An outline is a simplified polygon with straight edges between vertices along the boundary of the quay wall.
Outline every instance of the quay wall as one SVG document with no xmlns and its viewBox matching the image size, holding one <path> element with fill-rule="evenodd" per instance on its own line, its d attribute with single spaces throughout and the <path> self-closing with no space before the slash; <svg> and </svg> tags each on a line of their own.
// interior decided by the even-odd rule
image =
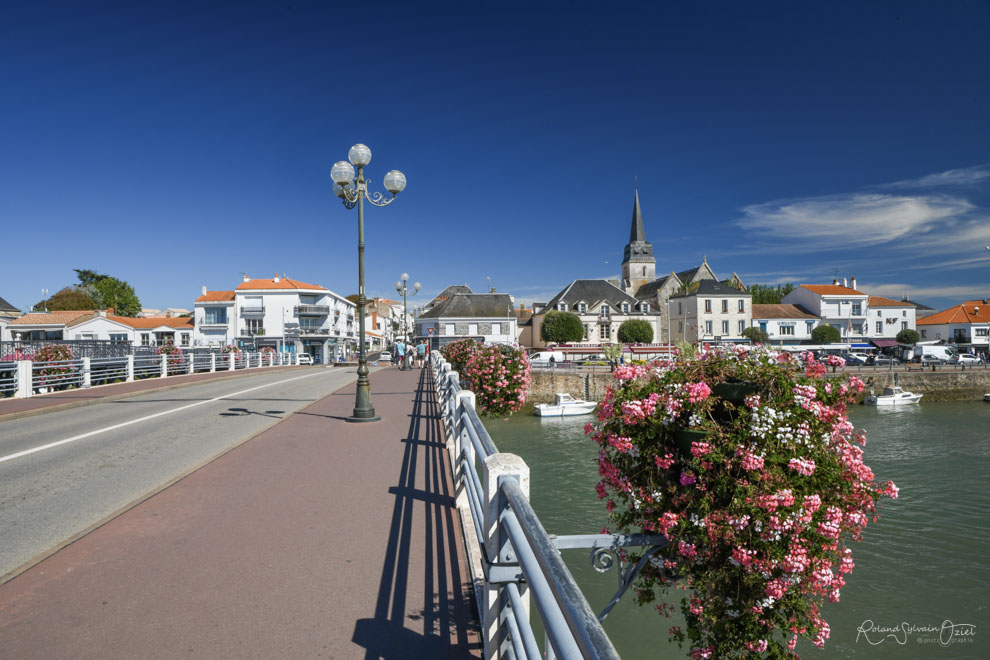
<svg viewBox="0 0 990 660">
<path fill-rule="evenodd" d="M 983 395 L 990 392 L 990 369 L 980 367 L 963 371 L 956 369 L 934 371 L 903 371 L 893 372 L 880 370 L 874 371 L 848 372 L 859 376 L 867 385 L 867 394 L 871 385 L 878 394 L 884 386 L 893 385 L 893 374 L 897 373 L 898 385 L 906 390 L 923 394 L 923 401 L 963 401 L 982 400 Z M 600 401 L 604 398 L 606 387 L 612 383 L 611 374 L 606 372 L 586 373 L 579 371 L 558 369 L 554 370 L 533 370 L 530 390 L 527 399 L 528 403 L 548 403 L 553 401 L 555 392 L 567 392 L 577 398 Z"/>
</svg>

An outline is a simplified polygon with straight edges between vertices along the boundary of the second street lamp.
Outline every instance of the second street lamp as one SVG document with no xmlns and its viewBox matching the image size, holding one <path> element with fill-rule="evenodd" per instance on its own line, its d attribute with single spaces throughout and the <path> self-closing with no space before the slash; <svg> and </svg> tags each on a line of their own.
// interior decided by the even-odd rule
<svg viewBox="0 0 990 660">
<path fill-rule="evenodd" d="M 395 288 L 397 292 L 402 294 L 403 300 L 402 337 L 404 342 L 407 337 L 406 325 L 408 316 L 407 299 L 408 288 L 407 283 L 410 276 L 406 273 L 402 273 L 401 280 L 395 283 Z M 413 291 L 411 295 L 415 295 L 420 290 L 421 286 L 419 282 L 415 282 L 413 286 Z M 400 369 L 406 369 L 404 364 L 407 360 L 403 360 L 399 367 Z M 407 346 L 407 351 L 409 350 Z"/>
<path fill-rule="evenodd" d="M 367 422 L 380 420 L 372 405 L 365 346 L 365 312 L 366 302 L 364 280 L 364 200 L 378 207 L 389 205 L 406 186 L 405 174 L 397 170 L 388 171 L 383 179 L 385 187 L 393 196 L 387 199 L 381 192 L 368 193 L 367 183 L 371 182 L 364 178 L 364 169 L 371 161 L 371 149 L 361 143 L 353 145 L 348 153 L 348 161 L 337 161 L 331 169 L 331 177 L 334 182 L 333 190 L 348 210 L 358 206 L 358 270 L 359 280 L 358 303 L 359 325 L 359 362 L 357 372 L 358 376 L 355 406 L 351 417 L 346 418 L 351 422 Z M 357 167 L 357 177 L 353 167 Z"/>
</svg>

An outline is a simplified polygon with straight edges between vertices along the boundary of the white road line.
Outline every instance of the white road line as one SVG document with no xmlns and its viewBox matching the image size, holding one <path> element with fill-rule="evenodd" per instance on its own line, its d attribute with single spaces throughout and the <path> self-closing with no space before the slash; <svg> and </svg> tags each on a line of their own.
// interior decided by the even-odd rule
<svg viewBox="0 0 990 660">
<path fill-rule="evenodd" d="M 322 371 L 314 374 L 309 374 L 271 383 L 264 384 L 237 392 L 227 394 L 208 400 L 201 401 L 153 414 L 61 440 L 5 456 L 0 458 L 0 463 L 8 461 L 96 435 L 152 419 L 232 397 L 244 394 L 260 389 L 311 377 L 322 374 Z"/>
</svg>

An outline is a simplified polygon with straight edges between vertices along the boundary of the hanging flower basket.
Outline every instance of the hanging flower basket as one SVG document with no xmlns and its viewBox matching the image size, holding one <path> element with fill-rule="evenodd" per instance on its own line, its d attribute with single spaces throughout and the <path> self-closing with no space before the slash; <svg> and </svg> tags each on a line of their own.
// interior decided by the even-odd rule
<svg viewBox="0 0 990 660">
<path fill-rule="evenodd" d="M 824 600 L 837 601 L 854 562 L 847 542 L 859 539 L 880 498 L 898 496 L 893 482 L 880 485 L 862 460 L 865 437 L 848 422 L 845 405 L 864 388 L 860 379 L 825 378 L 826 366 L 807 354 L 804 371 L 788 354 L 757 349 L 715 350 L 643 366 L 620 366 L 600 408 L 598 424 L 589 424 L 585 431 L 600 444 L 598 495 L 606 501 L 616 531 L 660 533 L 668 539 L 667 547 L 655 554 L 638 579 L 637 601 L 641 604 L 657 602 L 658 612 L 668 615 L 679 603 L 687 629 L 671 628 L 670 637 L 680 643 L 689 642 L 692 658 L 791 657 L 799 635 L 822 647 L 830 631 L 819 610 Z"/>
</svg>

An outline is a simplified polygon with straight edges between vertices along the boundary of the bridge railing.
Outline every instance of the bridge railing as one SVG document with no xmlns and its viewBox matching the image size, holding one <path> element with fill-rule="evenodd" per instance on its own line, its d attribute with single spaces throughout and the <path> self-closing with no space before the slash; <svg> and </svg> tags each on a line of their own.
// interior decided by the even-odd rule
<svg viewBox="0 0 990 660">
<path fill-rule="evenodd" d="M 296 354 L 265 351 L 256 353 L 211 353 L 193 352 L 166 354 L 143 354 L 96 358 L 84 357 L 69 360 L 49 361 L 37 361 L 30 359 L 0 361 L 0 398 L 16 397 L 21 398 L 67 390 L 149 378 L 165 378 L 178 375 L 286 365 L 300 365 Z"/>
<path fill-rule="evenodd" d="M 475 394 L 461 387 L 458 373 L 435 351 L 430 362 L 458 493 L 457 501 L 472 567 L 486 658 L 619 658 L 601 623 L 654 553 L 667 543 L 663 536 L 593 534 L 569 536 L 549 536 L 529 501 L 530 476 L 527 464 L 517 455 L 499 452 L 475 409 Z M 623 561 L 619 549 L 628 546 L 648 546 L 639 564 L 622 568 L 619 590 L 602 613 L 596 616 L 560 555 L 560 549 L 591 549 L 593 559 L 612 554 L 607 560 L 592 563 L 602 572 Z M 546 656 L 541 655 L 530 621 L 531 601 L 544 624 Z"/>
</svg>

